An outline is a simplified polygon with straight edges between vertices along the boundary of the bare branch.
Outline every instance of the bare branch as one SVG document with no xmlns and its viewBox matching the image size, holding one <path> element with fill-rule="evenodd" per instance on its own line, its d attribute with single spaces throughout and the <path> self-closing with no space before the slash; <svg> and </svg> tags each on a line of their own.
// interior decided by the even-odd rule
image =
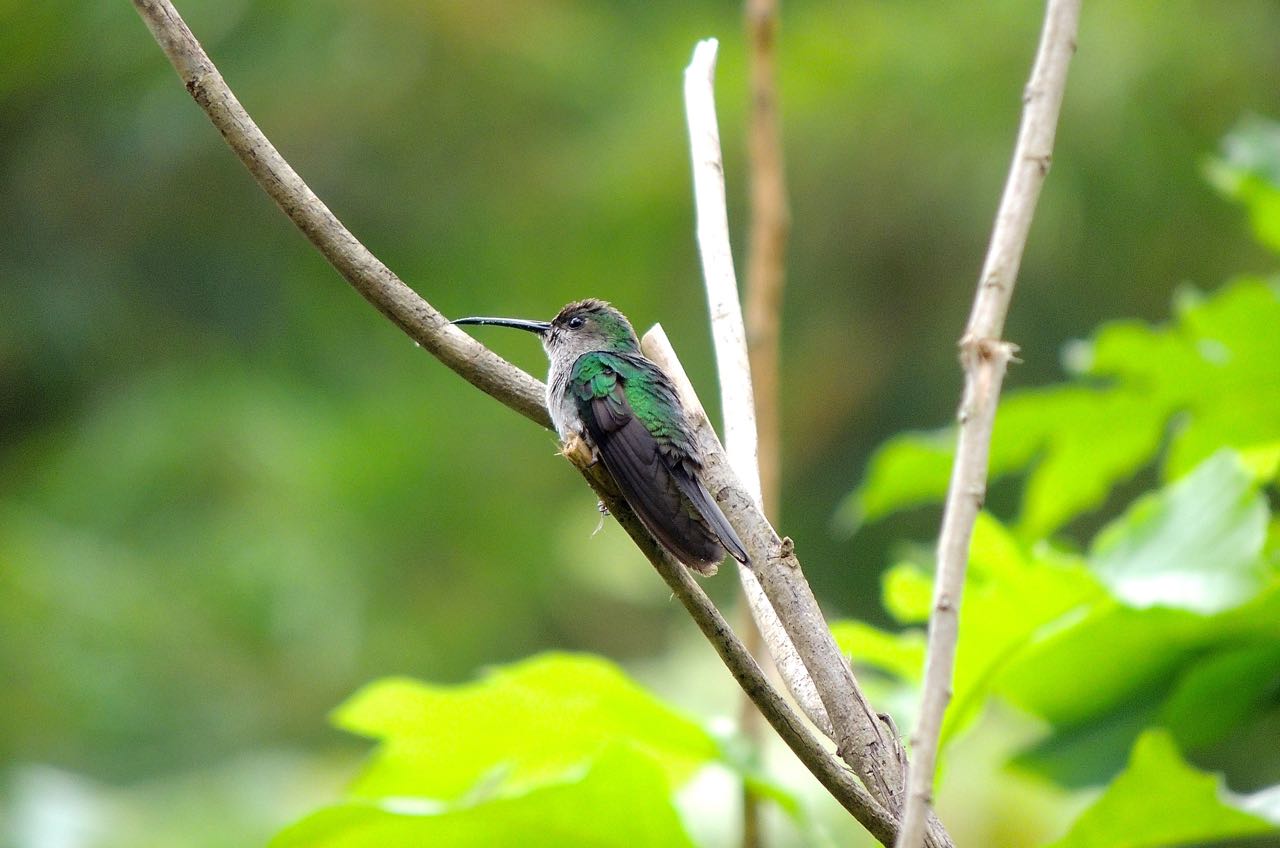
<svg viewBox="0 0 1280 848">
<path fill-rule="evenodd" d="M 720 385 L 727 461 L 749 493 L 756 508 L 763 511 L 755 425 L 755 408 L 745 332 L 729 238 L 722 160 L 715 109 L 713 83 L 718 43 L 713 38 L 700 42 L 685 73 L 685 95 L 694 173 L 698 241 L 704 272 Z M 746 601 L 784 681 L 800 705 L 819 728 L 832 737 L 834 731 L 809 674 L 749 566 L 738 565 Z M 706 420 L 705 413 L 660 327 L 646 336 L 646 352 L 673 375 L 687 397 L 691 414 Z"/>
<path fill-rule="evenodd" d="M 835 799 L 884 844 L 890 844 L 898 822 L 821 743 L 769 682 L 762 670 L 685 566 L 676 561 L 655 542 L 619 494 L 600 463 L 593 463 L 592 453 L 579 442 L 566 448 L 566 456 L 581 472 L 688 611 L 744 691 L 787 745 Z"/>
<path fill-rule="evenodd" d="M 697 43 L 691 63 L 685 70 L 684 90 L 689 131 L 697 214 L 697 235 L 708 299 L 724 416 L 725 446 L 728 460 L 757 505 L 762 506 L 757 460 L 757 440 L 754 398 L 743 320 L 730 244 L 720 141 L 715 109 L 713 83 L 718 43 L 714 38 Z"/>
<path fill-rule="evenodd" d="M 958 629 L 959 608 L 973 527 L 985 496 L 990 439 L 1003 377 L 1017 348 L 1000 339 L 1038 196 L 1048 171 L 1069 63 L 1074 51 L 1081 0 L 1049 0 L 1039 48 L 1024 98 L 1023 117 L 1009 173 L 969 321 L 960 345 L 966 383 L 958 415 L 960 425 L 957 449 L 938 542 L 937 569 L 921 707 L 912 742 L 913 764 L 910 769 L 907 805 L 897 843 L 898 848 L 914 848 L 919 845 L 931 799 L 939 736 L 950 693 Z"/>
</svg>

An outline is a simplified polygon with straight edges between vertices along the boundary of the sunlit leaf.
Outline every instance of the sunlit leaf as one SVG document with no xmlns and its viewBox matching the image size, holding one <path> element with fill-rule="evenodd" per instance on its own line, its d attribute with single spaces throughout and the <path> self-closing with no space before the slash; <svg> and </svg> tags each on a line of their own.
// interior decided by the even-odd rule
<svg viewBox="0 0 1280 848">
<path fill-rule="evenodd" d="M 1280 678 L 1280 659 L 1273 650 L 1280 641 L 1280 583 L 1278 579 L 1246 604 L 1211 616 L 1170 608 L 1135 609 L 1109 599 L 1093 606 L 1085 615 L 1060 622 L 1060 626 L 1030 646 L 1005 669 L 994 690 L 998 695 L 1050 723 L 1051 734 L 1018 756 L 1018 763 L 1065 785 L 1091 785 L 1105 780 L 1122 766 L 1121 753 L 1149 724 L 1166 726 L 1184 748 L 1192 749 L 1230 739 L 1235 730 L 1270 708 L 1264 696 Z"/>
<path fill-rule="evenodd" d="M 561 848 L 568 845 L 626 848 L 693 846 L 671 801 L 663 769 L 648 755 L 628 746 L 611 746 L 587 767 L 515 795 L 484 799 L 474 803 L 444 805 L 411 798 L 388 798 L 377 801 L 353 801 L 316 812 L 280 833 L 272 843 L 273 848 L 406 848 L 432 845 L 453 848 L 486 848 L 517 845 L 532 848 Z"/>
<path fill-rule="evenodd" d="M 702 727 L 682 716 L 630 681 L 617 667 L 600 658 L 583 655 L 547 654 L 491 671 L 478 682 L 454 686 L 438 686 L 405 679 L 390 679 L 370 684 L 337 710 L 333 720 L 341 728 L 380 740 L 379 749 L 351 792 L 358 797 L 412 796 L 452 800 L 474 790 L 512 792 L 559 777 L 596 755 L 605 746 L 622 739 L 651 753 L 672 784 L 687 778 L 697 767 L 718 755 L 717 743 Z"/>
<path fill-rule="evenodd" d="M 1134 608 L 1160 606 L 1180 608 L 1202 613 L 1213 613 L 1235 606 L 1251 598 L 1267 580 L 1270 570 L 1261 557 L 1269 516 L 1264 496 L 1257 491 L 1250 473 L 1231 452 L 1224 451 L 1203 463 L 1197 470 L 1162 491 L 1145 496 L 1133 504 L 1124 516 L 1103 530 L 1095 539 L 1090 556 L 1092 566 L 1116 597 Z"/>
<path fill-rule="evenodd" d="M 843 620 L 832 623 L 831 630 L 842 652 L 859 663 L 890 673 L 903 680 L 916 681 L 921 677 L 925 655 L 925 641 L 923 632 L 913 629 L 900 634 L 887 632 L 861 621 L 853 620 Z"/>
<path fill-rule="evenodd" d="M 989 514 L 981 513 L 975 528 L 961 614 L 952 702 L 946 717 L 945 733 L 950 736 L 966 725 L 985 701 L 993 682 L 1003 669 L 1056 622 L 1106 595 L 1104 589 L 1081 561 L 1045 550 L 1033 555 Z M 842 648 L 857 662 L 887 671 L 911 682 L 919 679 L 923 658 L 923 635 L 918 629 L 892 635 L 866 625 L 841 624 L 835 629 Z M 932 580 L 919 565 L 900 564 L 884 576 L 886 606 L 903 624 L 922 624 L 929 616 Z"/>
<path fill-rule="evenodd" d="M 855 530 L 864 522 L 874 521 L 899 510 L 937 501 L 946 490 L 951 469 L 955 435 L 951 428 L 939 431 L 908 433 L 893 437 L 878 448 L 871 460 L 862 483 L 841 507 L 839 521 L 846 529 Z"/>
</svg>

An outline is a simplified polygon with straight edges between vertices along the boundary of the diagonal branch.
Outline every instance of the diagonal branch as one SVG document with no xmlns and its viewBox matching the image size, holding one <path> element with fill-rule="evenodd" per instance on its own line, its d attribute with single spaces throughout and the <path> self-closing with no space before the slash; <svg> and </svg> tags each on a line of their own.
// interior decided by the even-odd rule
<svg viewBox="0 0 1280 848">
<path fill-rule="evenodd" d="M 835 799 L 885 845 L 890 844 L 897 829 L 897 821 L 817 738 L 774 688 L 746 648 L 685 566 L 676 561 L 658 545 L 616 490 L 613 482 L 579 441 L 566 449 L 566 457 L 576 466 L 682 603 L 730 670 L 744 692 L 754 703 L 786 744 Z"/>
<path fill-rule="evenodd" d="M 169 0 L 131 0 L 191 94 L 258 183 L 336 269 L 357 291 L 419 344 L 475 386 L 542 426 L 550 424 L 543 402 L 545 386 L 456 329 L 366 249 L 323 204 L 282 157 L 247 114 Z M 896 818 L 833 757 L 774 689 L 716 609 L 685 569 L 665 554 L 618 495 L 599 465 L 583 470 L 584 476 L 685 606 L 738 681 L 786 743 L 831 794 L 882 842 L 889 843 L 896 831 Z M 725 466 L 722 449 L 709 426 L 698 435 L 715 473 L 708 480 L 734 526 L 746 534 L 748 549 L 758 556 L 767 550 L 799 574 L 789 541 L 784 545 Z M 580 467 L 584 459 L 570 449 L 566 454 Z M 807 604 L 817 610 L 809 592 Z"/>
<path fill-rule="evenodd" d="M 958 628 L 958 614 L 973 527 L 985 496 L 990 439 L 1003 378 L 1017 348 L 1000 339 L 1038 196 L 1050 166 L 1053 144 L 1070 60 L 1075 50 L 1080 0 L 1049 0 L 1039 48 L 1024 96 L 1024 110 L 1013 159 L 969 321 L 960 345 L 960 357 L 965 373 L 965 388 L 958 415 L 960 425 L 957 448 L 937 549 L 937 570 L 921 707 L 912 741 L 913 763 L 909 771 L 908 798 L 897 848 L 918 847 L 931 800 L 939 737 L 950 692 Z"/>
<path fill-rule="evenodd" d="M 750 610 L 765 640 L 768 651 L 783 681 L 802 710 L 819 729 L 830 738 L 834 732 L 814 682 L 754 573 L 750 567 L 739 564 L 739 574 Z M 698 429 L 713 430 L 712 426 L 700 401 L 661 325 L 655 325 L 642 338 L 642 349 L 646 356 L 659 365 L 675 385 L 688 418 Z"/>
</svg>

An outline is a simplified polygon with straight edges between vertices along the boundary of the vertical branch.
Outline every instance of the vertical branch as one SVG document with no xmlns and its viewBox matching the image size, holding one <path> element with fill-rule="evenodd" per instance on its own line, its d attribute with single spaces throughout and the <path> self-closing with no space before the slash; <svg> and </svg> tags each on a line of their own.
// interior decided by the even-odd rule
<svg viewBox="0 0 1280 848">
<path fill-rule="evenodd" d="M 780 497 L 780 432 L 779 415 L 780 357 L 779 350 L 781 307 L 785 281 L 785 257 L 790 227 L 779 116 L 774 47 L 778 18 L 776 0 L 746 0 L 746 15 L 749 49 L 749 111 L 748 144 L 750 188 L 750 228 L 746 276 L 745 313 L 748 350 L 758 418 L 758 452 L 764 512 L 777 523 Z"/>
<path fill-rule="evenodd" d="M 780 516 L 781 482 L 779 378 L 780 364 L 779 346 L 782 296 L 785 280 L 785 256 L 790 224 L 786 190 L 778 102 L 774 47 L 778 22 L 778 0 L 745 0 L 744 13 L 749 65 L 747 140 L 748 144 L 749 228 L 745 299 L 746 339 L 757 413 L 758 461 L 763 512 L 776 523 Z M 742 848 L 759 848 L 763 843 L 759 798 L 744 784 Z M 740 710 L 742 732 L 759 748 L 765 727 L 755 705 L 743 697 Z M 742 629 L 747 646 L 759 652 L 762 636 L 749 613 Z"/>
<path fill-rule="evenodd" d="M 757 462 L 757 439 L 754 397 L 743 320 L 729 238 L 721 148 L 715 112 L 713 81 L 718 43 L 717 39 L 699 41 L 685 73 L 684 93 L 689 130 L 697 215 L 697 236 L 707 293 L 724 415 L 724 444 L 730 464 L 759 507 L 762 499 Z"/>
<path fill-rule="evenodd" d="M 960 357 L 965 373 L 965 387 L 959 411 L 958 444 L 937 547 L 937 569 L 921 706 L 913 737 L 913 763 L 909 770 L 907 804 L 897 842 L 898 848 L 914 848 L 920 844 L 931 799 L 939 736 L 950 693 L 958 628 L 958 614 L 973 527 L 985 496 L 991 433 L 1003 378 L 1017 348 L 1000 339 L 1038 196 L 1048 171 L 1069 63 L 1074 50 L 1081 0 L 1049 0 L 1037 56 L 1024 96 L 1024 110 L 1012 162 L 969 321 L 960 343 Z"/>
</svg>

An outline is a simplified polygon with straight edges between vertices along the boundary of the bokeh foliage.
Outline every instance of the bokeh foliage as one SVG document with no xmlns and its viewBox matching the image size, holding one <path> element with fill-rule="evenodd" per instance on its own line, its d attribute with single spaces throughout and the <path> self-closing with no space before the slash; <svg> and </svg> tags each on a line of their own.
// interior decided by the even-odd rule
<svg viewBox="0 0 1280 848">
<path fill-rule="evenodd" d="M 336 790 L 329 785 L 291 796 L 317 761 L 291 769 L 274 756 L 357 755 L 320 717 L 367 681 L 396 673 L 447 683 L 544 649 L 587 649 L 625 662 L 661 695 L 693 708 L 729 711 L 727 676 L 687 673 L 690 629 L 619 532 L 595 535 L 592 502 L 545 435 L 481 397 L 421 354 L 342 285 L 252 185 L 195 108 L 124 0 L 54 0 L 0 8 L 0 559 L 0 762 L 45 764 L 84 778 L 68 804 L 85 816 L 91 845 L 139 845 L 137 834 L 179 834 L 191 845 L 247 845 Z M 737 6 L 723 3 L 445 2 L 192 0 L 178 4 L 250 110 L 317 191 L 384 259 L 445 312 L 545 316 L 574 296 L 608 296 L 641 324 L 663 320 L 714 409 L 691 217 L 678 76 L 696 37 L 722 38 L 719 95 L 734 223 L 742 230 L 743 60 Z M 924 0 L 908 3 L 787 2 L 778 48 L 795 223 L 785 333 L 785 532 L 795 537 L 827 609 L 885 623 L 875 587 L 893 539 L 927 537 L 936 519 L 926 508 L 878 521 L 850 538 L 831 531 L 831 511 L 885 436 L 948 418 L 959 387 L 953 353 L 1003 176 L 1040 13 L 1038 5 L 1004 0 L 975 8 Z M 1085 14 L 1051 180 L 1033 233 L 1008 331 L 1024 357 L 1010 382 L 1038 386 L 1056 378 L 1059 346 L 1117 315 L 1160 321 L 1176 283 L 1214 290 L 1225 273 L 1271 271 L 1236 210 L 1205 189 L 1198 163 L 1242 113 L 1269 109 L 1280 12 L 1271 2 L 1184 2 L 1094 5 Z M 22 772 L 4 793 L 18 824 L 64 796 Z M 542 356 L 527 339 L 493 339 L 501 351 L 538 373 Z M 1214 177 L 1239 193 L 1269 196 L 1240 168 Z M 1132 498 L 1119 497 L 1083 519 L 1082 532 L 1102 525 Z"/>
</svg>

